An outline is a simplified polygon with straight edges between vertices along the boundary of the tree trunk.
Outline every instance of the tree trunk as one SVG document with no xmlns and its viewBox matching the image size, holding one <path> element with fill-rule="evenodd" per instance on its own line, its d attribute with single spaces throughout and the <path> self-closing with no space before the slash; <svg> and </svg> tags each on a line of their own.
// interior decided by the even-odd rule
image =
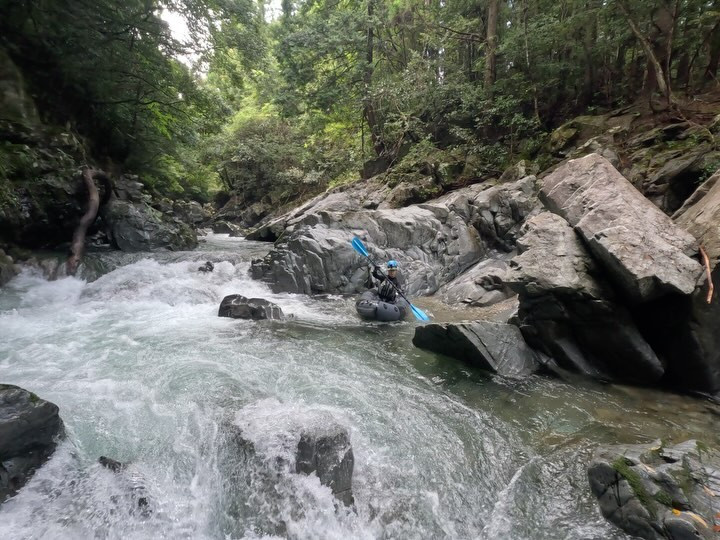
<svg viewBox="0 0 720 540">
<path fill-rule="evenodd" d="M 364 71 L 364 114 L 370 130 L 370 135 L 375 152 L 379 156 L 383 154 L 385 150 L 385 145 L 382 139 L 382 136 L 376 111 L 372 99 L 371 92 L 373 72 L 374 40 L 374 24 L 373 20 L 375 3 L 376 0 L 368 0 L 368 23 L 366 53 L 366 63 Z"/>
<path fill-rule="evenodd" d="M 67 261 L 67 275 L 74 275 L 84 254 L 84 244 L 87 231 L 90 226 L 95 220 L 100 204 L 98 191 L 94 182 L 94 178 L 101 175 L 105 177 L 106 182 L 108 182 L 106 175 L 100 171 L 92 169 L 86 168 L 83 171 L 83 180 L 88 192 L 88 201 L 87 210 L 80 220 L 74 232 L 71 247 L 71 253 Z"/>
<path fill-rule="evenodd" d="M 718 69 L 720 65 L 720 23 L 715 25 L 709 40 L 709 61 L 704 74 L 704 78 L 707 80 L 716 80 Z"/>
<path fill-rule="evenodd" d="M 487 14 L 487 25 L 486 40 L 487 48 L 485 61 L 484 80 L 484 88 L 489 98 L 492 99 L 492 88 L 496 79 L 496 63 L 497 39 L 497 26 L 499 7 L 499 0 L 489 0 Z"/>
<path fill-rule="evenodd" d="M 596 26 L 597 20 L 595 16 L 589 17 L 584 29 L 583 42 L 583 47 L 585 59 L 584 82 L 583 80 L 582 104 L 585 106 L 591 105 L 595 91 L 596 71 L 594 63 L 593 53 L 597 36 Z M 588 11 L 594 9 L 590 2 L 586 2 L 585 7 Z"/>
<path fill-rule="evenodd" d="M 633 18 L 628 7 L 623 0 L 619 0 L 618 5 L 625 16 L 631 29 L 637 38 L 647 58 L 647 66 L 645 91 L 649 97 L 656 88 L 665 98 L 669 106 L 673 102 L 671 88 L 666 70 L 663 66 L 667 64 L 667 50 L 671 46 L 672 30 L 674 23 L 673 15 L 665 5 L 658 10 L 653 18 L 654 26 L 660 32 L 660 36 L 654 36 L 653 40 L 642 32 Z"/>
</svg>

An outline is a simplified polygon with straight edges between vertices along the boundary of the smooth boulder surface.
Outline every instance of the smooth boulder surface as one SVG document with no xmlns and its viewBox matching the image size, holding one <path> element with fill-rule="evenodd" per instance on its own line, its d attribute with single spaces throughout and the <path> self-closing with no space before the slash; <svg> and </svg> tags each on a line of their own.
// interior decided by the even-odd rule
<svg viewBox="0 0 720 540">
<path fill-rule="evenodd" d="M 564 219 L 546 211 L 534 217 L 526 223 L 524 235 L 518 241 L 519 255 L 513 258 L 504 281 L 519 294 L 518 323 L 527 342 L 533 347 L 552 357 L 561 367 L 597 378 L 648 384 L 659 382 L 664 373 L 664 367 L 641 333 L 627 309 L 615 301 L 612 290 L 599 279 L 600 270 L 574 231 Z"/>
<path fill-rule="evenodd" d="M 54 451 L 58 439 L 64 436 L 63 424 L 59 416 L 59 410 L 56 405 L 42 399 L 28 391 L 13 385 L 0 384 L 0 503 L 17 492 L 30 478 L 36 469 L 44 463 Z"/>
<path fill-rule="evenodd" d="M 276 304 L 264 299 L 258 298 L 248 298 L 238 294 L 225 296 L 222 301 L 218 311 L 218 317 L 226 317 L 244 319 L 262 320 L 267 319 L 283 319 L 284 315 L 281 308 Z"/>
<path fill-rule="evenodd" d="M 603 447 L 596 451 L 588 469 L 588 478 L 591 491 L 598 501 L 602 515 L 627 533 L 648 540 L 685 540 L 698 539 L 711 540 L 717 537 L 713 531 L 720 508 L 720 453 L 697 441 L 691 440 L 673 446 L 665 447 L 658 441 L 652 444 Z"/>
<path fill-rule="evenodd" d="M 669 293 L 691 294 L 702 270 L 698 262 L 691 258 L 697 251 L 697 242 L 692 235 L 674 224 L 672 220 L 642 195 L 604 158 L 595 153 L 579 159 L 571 160 L 543 179 L 540 197 L 549 209 L 565 218 L 578 233 L 610 279 L 632 300 L 638 302 L 651 300 Z"/>
<path fill-rule="evenodd" d="M 498 254 L 476 264 L 457 278 L 440 288 L 437 293 L 444 302 L 451 305 L 464 304 L 474 307 L 485 307 L 501 302 L 515 294 L 505 283 L 504 278 L 508 268 L 509 254 Z"/>
<path fill-rule="evenodd" d="M 538 355 L 525 342 L 518 328 L 508 324 L 480 321 L 470 323 L 454 324 L 430 324 L 417 327 L 413 339 L 413 344 L 418 347 L 453 357 L 500 375 L 512 378 L 523 378 L 537 371 L 540 366 Z"/>
<path fill-rule="evenodd" d="M 478 184 L 457 190 L 428 203 L 413 205 L 400 209 L 380 208 L 367 191 L 350 189 L 332 193 L 314 200 L 295 211 L 284 220 L 274 222 L 273 238 L 278 232 L 277 227 L 284 226 L 273 250 L 264 259 L 253 262 L 251 275 L 268 283 L 275 292 L 324 293 L 354 293 L 362 291 L 367 277 L 367 260 L 352 250 L 350 243 L 353 236 L 360 237 L 376 261 L 398 260 L 407 277 L 408 294 L 431 294 L 492 253 L 512 251 L 523 222 L 537 206 L 535 177 L 527 177 L 518 181 L 500 185 Z M 476 297 L 488 292 L 482 289 Z"/>
</svg>

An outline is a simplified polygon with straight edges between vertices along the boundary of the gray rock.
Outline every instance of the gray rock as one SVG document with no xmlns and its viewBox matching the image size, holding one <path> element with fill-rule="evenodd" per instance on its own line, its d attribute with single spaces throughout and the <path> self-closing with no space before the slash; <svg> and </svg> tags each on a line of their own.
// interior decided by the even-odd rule
<svg viewBox="0 0 720 540">
<path fill-rule="evenodd" d="M 354 465 L 354 457 L 347 430 L 340 425 L 333 425 L 303 433 L 297 447 L 296 466 L 296 472 L 309 475 L 314 473 L 319 477 L 321 484 L 328 486 L 336 497 L 346 505 L 349 506 L 353 504 L 352 483 L 352 477 Z"/>
<path fill-rule="evenodd" d="M 226 317 L 244 319 L 264 320 L 265 319 L 283 319 L 284 315 L 281 308 L 277 305 L 264 299 L 258 298 L 247 298 L 238 294 L 225 296 L 222 301 L 218 313 L 218 317 Z"/>
<path fill-rule="evenodd" d="M 417 327 L 412 341 L 415 346 L 443 354 L 472 363 L 483 369 L 512 378 L 523 378 L 537 371 L 539 367 L 538 355 L 527 346 L 518 328 L 508 324 L 480 321 L 471 323 L 453 324 L 430 324 Z"/>
<path fill-rule="evenodd" d="M 208 221 L 211 217 L 211 213 L 199 203 L 195 201 L 175 201 L 172 205 L 171 209 L 175 216 L 185 223 L 193 227 L 196 227 L 204 222 Z"/>
<path fill-rule="evenodd" d="M 239 236 L 241 232 L 241 228 L 234 224 L 226 221 L 220 220 L 213 223 L 211 227 L 213 232 L 217 234 L 228 234 L 231 236 Z"/>
<path fill-rule="evenodd" d="M 505 283 L 519 295 L 518 323 L 528 344 L 555 359 L 560 367 L 597 378 L 643 383 L 659 381 L 664 372 L 664 368 L 634 322 L 628 310 L 615 301 L 611 289 L 594 277 L 600 274 L 597 266 L 571 227 L 559 216 L 546 212 L 529 219 L 525 227 L 525 235 L 518 240 L 519 255 L 510 260 L 510 269 L 505 276 Z"/>
<path fill-rule="evenodd" d="M 107 234 L 114 246 L 123 251 L 131 252 L 150 251 L 159 249 L 180 250 L 193 249 L 197 244 L 197 237 L 193 230 L 187 225 L 179 221 L 171 221 L 160 212 L 152 208 L 147 203 L 113 198 L 101 211 Z"/>
<path fill-rule="evenodd" d="M 500 183 L 514 182 L 526 177 L 533 175 L 537 175 L 539 172 L 539 166 L 534 162 L 529 162 L 525 160 L 521 160 L 514 165 L 506 169 L 499 178 Z"/>
<path fill-rule="evenodd" d="M 720 452 L 706 448 L 695 441 L 688 441 L 672 447 L 664 448 L 659 441 L 648 445 L 637 445 L 602 447 L 597 449 L 588 470 L 588 479 L 592 493 L 597 499 L 603 516 L 629 534 L 648 539 L 701 539 L 711 540 L 714 536 L 712 530 L 713 519 L 720 506 L 715 497 L 707 497 L 708 481 L 717 476 L 720 466 Z M 697 497 L 692 494 L 703 491 L 705 497 Z"/>
<path fill-rule="evenodd" d="M 720 394 L 720 305 L 717 288 L 711 303 L 707 304 L 708 282 L 703 272 L 698 287 L 690 297 L 680 298 L 664 306 L 651 305 L 641 314 L 648 327 L 647 334 L 653 337 L 653 346 L 667 357 L 669 382 L 678 388 L 711 394 Z M 707 191 L 703 197 L 698 196 L 695 203 L 684 210 L 675 223 L 693 234 L 705 249 L 712 269 L 712 279 L 716 287 L 720 286 L 720 266 L 716 265 L 720 257 L 720 190 L 720 172 L 714 175 L 704 184 Z"/>
<path fill-rule="evenodd" d="M 58 413 L 58 407 L 17 386 L 0 384 L 0 503 L 20 489 L 32 475 L 35 469 L 43 464 L 54 451 L 57 440 L 64 436 L 64 428 Z"/>
<path fill-rule="evenodd" d="M 583 158 L 569 161 L 544 179 L 541 197 L 550 210 L 562 216 L 575 228 L 610 278 L 618 286 L 634 301 L 646 301 L 671 293 L 692 294 L 701 271 L 700 265 L 689 256 L 696 253 L 697 244 L 692 235 L 674 225 L 670 219 L 647 200 L 605 159 L 594 153 Z"/>
<path fill-rule="evenodd" d="M 14 262 L 12 258 L 8 255 L 0 248 L 0 287 L 4 285 L 14 277 L 18 273 L 18 269 Z"/>
<path fill-rule="evenodd" d="M 354 456 L 349 434 L 347 429 L 336 422 L 328 415 L 322 415 L 312 419 L 304 418 L 306 425 L 285 425 L 292 433 L 274 434 L 276 438 L 269 449 L 261 442 L 257 445 L 235 424 L 226 425 L 225 430 L 233 460 L 237 461 L 249 476 L 264 484 L 276 484 L 288 473 L 317 476 L 321 484 L 329 488 L 335 497 L 347 506 L 353 505 L 352 479 L 354 467 Z M 287 445 L 295 445 L 290 449 L 293 456 L 289 461 L 284 452 L 280 451 L 280 455 L 275 454 L 279 448 Z"/>
<path fill-rule="evenodd" d="M 371 194 L 359 188 L 336 191 L 315 199 L 285 218 L 283 232 L 264 230 L 268 237 L 278 238 L 273 249 L 265 259 L 253 262 L 251 276 L 268 282 L 275 292 L 326 293 L 356 293 L 364 290 L 367 279 L 367 261 L 351 249 L 350 242 L 353 236 L 360 236 L 373 257 L 379 262 L 396 258 L 405 273 L 409 295 L 432 294 L 443 284 L 451 281 L 482 259 L 492 250 L 508 251 L 513 248 L 522 222 L 536 208 L 535 177 L 528 177 L 516 182 L 495 186 L 480 184 L 458 190 L 429 203 L 409 206 L 403 209 L 357 210 L 370 201 Z"/>
</svg>

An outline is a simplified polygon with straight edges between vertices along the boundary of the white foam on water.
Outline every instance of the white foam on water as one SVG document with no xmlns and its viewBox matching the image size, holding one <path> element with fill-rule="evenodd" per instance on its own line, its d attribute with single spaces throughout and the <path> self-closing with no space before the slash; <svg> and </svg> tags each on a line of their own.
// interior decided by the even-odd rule
<svg viewBox="0 0 720 540">
<path fill-rule="evenodd" d="M 612 538 L 615 530 L 601 519 L 587 490 L 581 464 L 590 445 L 583 437 L 598 423 L 596 409 L 616 406 L 624 418 L 634 414 L 645 430 L 650 417 L 603 391 L 587 392 L 577 406 L 569 388 L 553 381 L 529 382 L 521 394 L 474 376 L 469 368 L 411 347 L 414 322 L 379 325 L 358 320 L 353 299 L 333 296 L 322 299 L 271 291 L 267 285 L 249 278 L 250 259 L 263 254 L 264 246 L 214 234 L 207 242 L 213 250 L 178 253 L 108 255 L 110 272 L 90 281 L 70 277 L 51 282 L 26 270 L 0 290 L 0 382 L 20 385 L 59 405 L 69 438 L 18 495 L 0 507 L 0 538 L 497 538 L 512 530 L 514 538 L 583 537 Z M 355 458 L 354 509 L 343 508 L 316 476 L 293 473 L 294 452 L 302 428 L 335 420 L 349 430 Z M 295 317 L 281 321 L 248 321 L 217 317 L 218 304 L 229 293 L 268 299 Z M 222 439 L 229 417 L 273 467 L 243 470 L 232 467 Z M 137 512 L 125 480 L 96 464 L 101 454 L 126 463 L 152 499 L 153 513 L 149 517 Z M 525 466 L 542 436 L 559 438 L 568 450 Z M 196 270 L 206 259 L 215 262 L 212 274 Z M 553 504 L 569 509 L 551 512 Z M 542 407 L 556 407 L 551 416 Z"/>
</svg>

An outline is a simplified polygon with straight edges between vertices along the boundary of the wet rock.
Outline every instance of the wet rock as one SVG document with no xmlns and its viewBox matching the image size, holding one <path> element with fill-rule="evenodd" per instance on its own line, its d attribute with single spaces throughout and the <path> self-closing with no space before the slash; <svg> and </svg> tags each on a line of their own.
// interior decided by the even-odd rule
<svg viewBox="0 0 720 540">
<path fill-rule="evenodd" d="M 588 469 L 588 478 L 591 490 L 597 499 L 603 516 L 628 533 L 646 539 L 712 539 L 715 516 L 720 508 L 720 500 L 714 496 L 720 486 L 720 452 L 693 440 L 666 448 L 659 442 L 647 445 L 634 445 L 603 447 L 597 450 Z"/>
<path fill-rule="evenodd" d="M 634 301 L 647 301 L 670 293 L 691 294 L 702 269 L 697 262 L 689 257 L 697 252 L 697 241 L 687 232 L 674 225 L 672 221 L 639 193 L 607 160 L 595 154 L 580 159 L 571 160 L 544 179 L 540 195 L 549 209 L 565 218 L 581 237 L 608 277 Z"/>
<path fill-rule="evenodd" d="M 196 227 L 209 220 L 212 216 L 208 209 L 204 207 L 199 203 L 195 201 L 176 201 L 172 203 L 171 210 L 175 216 L 185 223 L 193 227 Z"/>
<path fill-rule="evenodd" d="M 17 386 L 0 384 L 0 503 L 17 492 L 29 479 L 37 468 L 41 466 L 54 452 L 57 440 L 64 436 L 64 428 L 58 413 L 58 407 Z"/>
<path fill-rule="evenodd" d="M 664 372 L 663 365 L 644 338 L 628 310 L 616 301 L 612 289 L 598 279 L 600 272 L 595 262 L 574 231 L 562 217 L 546 212 L 529 219 L 525 227 L 525 235 L 518 240 L 519 255 L 510 260 L 510 270 L 505 276 L 505 283 L 519 294 L 518 323 L 528 344 L 553 358 L 563 368 L 601 379 L 619 380 L 646 384 L 659 381 Z"/>
<path fill-rule="evenodd" d="M 347 430 L 339 425 L 331 425 L 303 433 L 298 444 L 296 458 L 296 472 L 304 474 L 316 474 L 322 484 L 329 487 L 335 496 L 348 507 L 354 503 L 352 491 L 352 477 L 354 465 L 354 457 Z"/>
<path fill-rule="evenodd" d="M 214 270 L 214 266 L 212 262 L 210 261 L 206 261 L 202 266 L 198 267 L 198 271 L 204 273 L 208 273 L 213 271 Z"/>
<path fill-rule="evenodd" d="M 128 467 L 128 465 L 104 456 L 102 456 L 97 460 L 101 465 L 114 473 L 118 475 L 124 485 L 124 487 L 130 498 L 133 509 L 137 508 L 143 517 L 149 517 L 153 511 L 150 502 L 150 498 L 143 478 L 140 474 Z"/>
<path fill-rule="evenodd" d="M 283 319 L 284 315 L 281 308 L 277 305 L 264 299 L 247 297 L 237 294 L 227 296 L 223 299 L 219 308 L 218 315 L 220 317 L 261 320 L 268 319 Z"/>
<path fill-rule="evenodd" d="M 228 234 L 232 236 L 239 236 L 241 232 L 241 228 L 235 224 L 224 221 L 218 221 L 212 224 L 212 229 L 214 233 L 219 234 Z"/>
<path fill-rule="evenodd" d="M 504 277 L 508 269 L 507 256 L 497 255 L 498 256 L 483 260 L 449 283 L 440 288 L 438 294 L 443 301 L 451 305 L 464 304 L 474 307 L 485 307 L 501 302 L 515 294 L 504 282 Z"/>
<path fill-rule="evenodd" d="M 161 249 L 176 250 L 193 249 L 197 244 L 197 237 L 193 230 L 187 225 L 177 220 L 171 220 L 144 202 L 134 202 L 113 197 L 108 204 L 101 209 L 102 217 L 106 227 L 106 232 L 115 248 L 128 252 L 149 251 Z"/>
<path fill-rule="evenodd" d="M 505 376 L 515 378 L 523 378 L 537 371 L 540 366 L 538 355 L 526 344 L 518 327 L 506 324 L 481 321 L 471 323 L 453 324 L 429 324 L 417 327 L 413 339 L 413 344 L 418 347 L 440 353 L 472 363 L 481 368 Z"/>
<path fill-rule="evenodd" d="M 279 419 L 280 424 L 287 431 L 265 434 L 271 437 L 272 443 L 268 446 L 268 441 L 253 441 L 243 428 L 233 423 L 227 423 L 224 428 L 227 449 L 231 452 L 227 460 L 240 466 L 243 471 L 234 471 L 252 478 L 251 482 L 259 488 L 261 484 L 275 486 L 271 491 L 276 491 L 279 484 L 289 480 L 295 474 L 318 476 L 321 485 L 328 487 L 337 500 L 350 507 L 353 503 L 352 480 L 354 465 L 354 456 L 348 430 L 326 414 L 322 414 L 313 419 L 305 418 L 287 424 L 287 419 Z"/>
</svg>

